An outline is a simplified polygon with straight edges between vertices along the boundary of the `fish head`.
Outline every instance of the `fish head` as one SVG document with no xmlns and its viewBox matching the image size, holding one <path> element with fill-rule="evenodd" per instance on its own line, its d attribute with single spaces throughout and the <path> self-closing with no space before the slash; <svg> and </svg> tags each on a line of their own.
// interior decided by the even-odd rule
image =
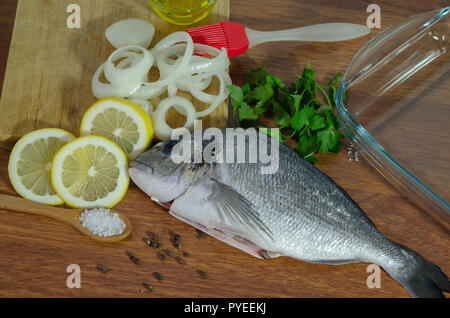
<svg viewBox="0 0 450 318">
<path fill-rule="evenodd" d="M 135 160 L 130 163 L 129 174 L 131 178 L 137 186 L 155 201 L 160 203 L 171 202 L 185 192 L 193 181 L 196 175 L 192 171 L 192 169 L 188 169 L 190 164 L 173 160 L 172 153 L 173 149 L 179 141 L 173 140 L 168 140 L 157 144 L 140 155 Z"/>
<path fill-rule="evenodd" d="M 171 215 L 231 245 L 241 249 L 257 257 L 263 257 L 262 251 L 273 242 L 273 236 L 270 230 L 261 220 L 258 213 L 249 201 L 227 184 L 229 165 L 215 161 L 216 156 L 222 152 L 224 148 L 223 144 L 206 142 L 196 143 L 186 139 L 178 141 L 172 140 L 161 142 L 137 157 L 134 161 L 130 163 L 129 174 L 136 185 L 155 201 L 169 210 Z M 194 150 L 185 161 L 177 161 L 174 156 L 182 146 Z M 203 160 L 195 160 L 197 152 L 196 147 L 202 150 Z M 211 161 L 205 158 L 205 153 L 211 153 Z"/>
</svg>

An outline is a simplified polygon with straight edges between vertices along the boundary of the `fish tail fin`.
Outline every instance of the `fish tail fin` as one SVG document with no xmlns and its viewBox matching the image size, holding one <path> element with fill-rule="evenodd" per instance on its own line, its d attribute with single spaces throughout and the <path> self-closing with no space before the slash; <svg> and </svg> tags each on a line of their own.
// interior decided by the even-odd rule
<svg viewBox="0 0 450 318">
<path fill-rule="evenodd" d="M 401 246 L 401 251 L 405 256 L 405 266 L 392 270 L 386 269 L 386 271 L 404 287 L 413 297 L 420 298 L 441 298 L 445 297 L 443 292 L 450 292 L 450 282 L 446 274 L 436 265 L 423 257 L 414 251 L 405 247 Z"/>
</svg>

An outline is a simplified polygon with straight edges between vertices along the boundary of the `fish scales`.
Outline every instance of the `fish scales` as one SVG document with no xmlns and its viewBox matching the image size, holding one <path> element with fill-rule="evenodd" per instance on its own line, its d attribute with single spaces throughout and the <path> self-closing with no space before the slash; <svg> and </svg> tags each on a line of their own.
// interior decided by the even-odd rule
<svg viewBox="0 0 450 318">
<path fill-rule="evenodd" d="M 348 256 L 348 250 L 356 250 L 344 248 L 343 242 L 357 242 L 354 240 L 366 240 L 367 232 L 360 229 L 361 226 L 372 232 L 372 226 L 366 226 L 367 222 L 358 218 L 359 212 L 358 208 L 350 206 L 343 192 L 327 183 L 324 187 L 322 179 L 329 180 L 316 170 L 305 168 L 300 173 L 302 177 L 288 179 L 292 182 L 286 182 L 285 175 L 292 169 L 291 165 L 281 166 L 276 175 L 263 175 L 259 173 L 257 164 L 230 164 L 228 171 L 231 179 L 229 183 L 238 192 L 248 199 L 258 210 L 261 220 L 271 228 L 277 242 L 286 247 L 283 252 L 290 252 L 289 256 L 311 261 L 326 260 L 330 257 L 328 246 L 336 254 L 338 260 L 347 259 L 351 260 L 355 257 L 354 253 Z M 296 165 L 300 158 L 296 155 L 291 158 Z M 312 180 L 309 185 L 302 180 Z M 280 150 L 283 158 L 284 146 Z M 317 231 L 318 225 L 324 231 Z M 315 254 L 310 253 L 311 249 L 315 249 Z M 304 242 L 299 246 L 296 242 Z M 310 165 L 305 161 L 303 165 Z M 319 249 L 323 253 L 316 253 Z M 343 253 L 336 253 L 339 249 Z M 311 246 L 310 250 L 304 247 Z M 264 186 L 251 186 L 257 184 Z M 335 212 L 340 208 L 340 213 Z M 336 246 L 341 246 L 337 251 Z M 269 197 L 272 200 L 264 200 Z M 280 209 L 284 213 L 279 213 Z"/>
</svg>

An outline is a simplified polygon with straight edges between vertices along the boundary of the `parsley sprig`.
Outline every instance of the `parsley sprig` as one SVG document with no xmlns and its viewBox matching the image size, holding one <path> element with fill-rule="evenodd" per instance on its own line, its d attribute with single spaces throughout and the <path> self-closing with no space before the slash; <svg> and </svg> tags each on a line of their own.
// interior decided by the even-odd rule
<svg viewBox="0 0 450 318">
<path fill-rule="evenodd" d="M 272 75 L 262 66 L 244 75 L 244 85 L 240 87 L 235 85 L 228 86 L 233 107 L 233 117 L 235 121 L 238 113 L 240 126 L 245 128 L 255 126 L 260 115 L 267 113 L 272 115 L 280 130 L 279 140 L 283 142 L 287 139 L 291 138 L 298 142 L 294 150 L 306 160 L 314 164 L 318 159 L 314 156 L 320 151 L 324 154 L 328 152 L 336 153 L 340 150 L 341 144 L 340 139 L 344 137 L 339 131 L 340 127 L 339 122 L 332 107 L 334 102 L 337 87 L 342 78 L 342 74 L 338 74 L 330 80 L 328 86 L 318 85 L 314 79 L 315 73 L 308 64 L 303 70 L 302 74 L 297 76 L 297 80 L 288 87 L 278 78 Z M 327 104 L 321 102 L 320 98 Z"/>
</svg>

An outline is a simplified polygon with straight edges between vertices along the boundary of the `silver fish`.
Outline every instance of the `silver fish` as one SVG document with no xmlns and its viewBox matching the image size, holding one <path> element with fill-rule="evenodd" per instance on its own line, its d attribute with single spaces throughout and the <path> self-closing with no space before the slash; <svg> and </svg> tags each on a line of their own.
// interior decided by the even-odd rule
<svg viewBox="0 0 450 318">
<path fill-rule="evenodd" d="M 342 264 L 354 262 L 367 262 L 379 265 L 414 297 L 444 297 L 443 291 L 450 292 L 450 283 L 447 276 L 438 267 L 415 252 L 391 241 L 378 231 L 373 223 L 364 212 L 338 184 L 283 144 L 279 144 L 279 170 L 273 174 L 261 174 L 261 163 L 175 163 L 170 155 L 177 141 L 166 141 L 155 146 L 139 156 L 130 164 L 129 174 L 138 187 L 155 201 L 169 209 L 170 214 L 220 240 L 259 258 L 272 258 L 280 256 L 288 256 L 308 262 L 328 264 Z M 218 153 L 229 146 L 219 140 L 217 145 Z"/>
</svg>

